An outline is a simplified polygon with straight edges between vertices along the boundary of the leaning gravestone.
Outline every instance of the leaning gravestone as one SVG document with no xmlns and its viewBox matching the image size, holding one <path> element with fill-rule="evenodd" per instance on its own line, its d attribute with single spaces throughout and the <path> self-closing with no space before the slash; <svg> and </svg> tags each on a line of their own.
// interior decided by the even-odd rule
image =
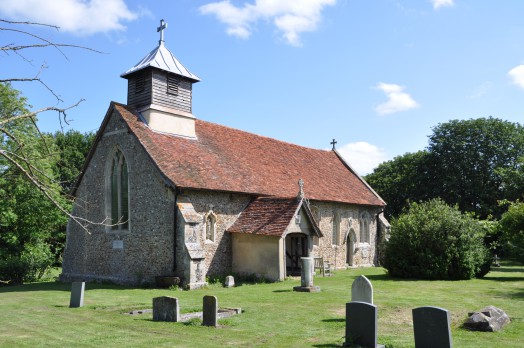
<svg viewBox="0 0 524 348">
<path fill-rule="evenodd" d="M 216 296 L 203 296 L 203 308 L 202 325 L 206 326 L 210 326 L 217 327 L 218 308 L 218 304 Z"/>
<path fill-rule="evenodd" d="M 412 310 L 415 342 L 415 348 L 452 348 L 452 341 L 450 327 L 449 311 L 441 308 L 427 306 L 429 307 L 420 307 Z"/>
<path fill-rule="evenodd" d="M 83 306 L 84 298 L 85 282 L 73 282 L 71 288 L 70 304 L 69 307 L 72 308 L 76 308 L 81 307 Z"/>
<path fill-rule="evenodd" d="M 475 331 L 494 332 L 498 331 L 506 325 L 510 323 L 510 318 L 503 310 L 493 306 L 487 306 L 477 312 L 470 313 L 468 318 L 465 322 L 463 326 L 468 329 Z"/>
<path fill-rule="evenodd" d="M 346 340 L 343 345 L 347 347 L 356 346 L 374 348 L 385 347 L 382 345 L 377 345 L 377 307 L 372 304 L 364 302 L 353 302 L 353 301 L 346 304 L 346 327 L 345 334 Z"/>
<path fill-rule="evenodd" d="M 352 284 L 352 300 L 353 302 L 357 301 L 362 302 L 373 304 L 373 287 L 371 283 L 368 278 L 362 275 L 356 278 Z"/>
<path fill-rule="evenodd" d="M 180 322 L 180 310 L 178 300 L 179 299 L 171 297 L 165 296 L 153 298 L 153 321 L 174 322 Z"/>
</svg>

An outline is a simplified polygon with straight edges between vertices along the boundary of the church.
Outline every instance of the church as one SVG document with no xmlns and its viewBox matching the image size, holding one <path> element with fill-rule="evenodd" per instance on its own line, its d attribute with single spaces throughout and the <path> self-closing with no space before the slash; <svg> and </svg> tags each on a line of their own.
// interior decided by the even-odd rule
<svg viewBox="0 0 524 348">
<path fill-rule="evenodd" d="M 72 215 L 98 224 L 90 224 L 87 231 L 73 219 L 68 223 L 61 281 L 103 281 L 136 285 L 152 283 L 159 277 L 177 277 L 184 288 L 193 289 L 205 286 L 208 277 L 232 274 L 262 277 L 272 281 L 279 281 L 300 271 L 300 258 L 306 256 L 321 257 L 334 268 L 377 265 L 381 246 L 390 226 L 383 215 L 385 203 L 336 151 L 334 140 L 332 150 L 318 150 L 292 144 L 197 119 L 192 113 L 192 88 L 200 79 L 183 65 L 165 46 L 163 36 L 166 23 L 161 20 L 159 45 L 120 77 L 128 80 L 127 104 L 111 102 L 73 192 L 75 199 Z"/>
</svg>

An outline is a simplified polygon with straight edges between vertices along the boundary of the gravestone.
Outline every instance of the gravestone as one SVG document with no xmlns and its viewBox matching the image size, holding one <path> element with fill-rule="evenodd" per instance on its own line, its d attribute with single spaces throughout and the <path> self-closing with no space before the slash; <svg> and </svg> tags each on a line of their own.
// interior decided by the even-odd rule
<svg viewBox="0 0 524 348">
<path fill-rule="evenodd" d="M 371 283 L 368 278 L 362 275 L 357 277 L 352 284 L 352 301 L 365 302 L 373 305 L 373 288 Z"/>
<path fill-rule="evenodd" d="M 173 297 L 163 296 L 159 297 L 153 298 L 153 321 L 174 322 L 180 322 L 180 309 L 178 299 Z"/>
<path fill-rule="evenodd" d="M 415 347 L 422 348 L 452 348 L 452 343 L 449 313 L 447 310 L 441 308 L 427 306 L 429 307 L 420 307 L 412 310 L 415 342 Z"/>
<path fill-rule="evenodd" d="M 235 285 L 235 281 L 233 276 L 230 275 L 226 277 L 224 286 L 227 288 L 234 287 Z"/>
<path fill-rule="evenodd" d="M 217 327 L 218 308 L 218 304 L 216 296 L 203 296 L 203 314 L 202 319 L 203 317 L 202 325 L 206 326 L 210 326 Z"/>
<path fill-rule="evenodd" d="M 316 292 L 320 291 L 320 286 L 314 286 L 313 282 L 314 268 L 314 258 L 310 257 L 301 257 L 301 286 L 297 286 L 293 288 L 294 291 L 305 292 Z"/>
<path fill-rule="evenodd" d="M 70 304 L 69 307 L 71 308 L 75 308 L 82 307 L 84 302 L 84 298 L 85 282 L 73 282 L 71 288 Z"/>
<path fill-rule="evenodd" d="M 365 302 L 353 302 L 353 301 L 346 304 L 346 320 L 345 339 L 344 346 L 348 347 L 355 346 L 374 348 L 385 347 L 382 345 L 377 345 L 377 308 L 375 305 Z"/>
<path fill-rule="evenodd" d="M 510 319 L 508 315 L 501 309 L 493 306 L 487 306 L 480 310 L 472 313 L 468 313 L 468 318 L 465 322 L 463 326 L 468 329 L 474 331 L 495 332 L 500 330 L 506 325 L 510 323 Z"/>
</svg>

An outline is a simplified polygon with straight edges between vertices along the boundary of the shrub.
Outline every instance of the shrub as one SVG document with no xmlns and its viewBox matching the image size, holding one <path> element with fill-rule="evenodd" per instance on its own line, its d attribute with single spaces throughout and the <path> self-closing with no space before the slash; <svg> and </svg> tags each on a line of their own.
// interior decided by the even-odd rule
<svg viewBox="0 0 524 348">
<path fill-rule="evenodd" d="M 470 279 L 476 276 L 481 277 L 488 272 L 491 261 L 491 257 L 487 248 L 483 243 L 485 228 L 479 221 L 468 215 L 463 214 L 455 207 L 447 206 L 440 198 L 423 203 L 413 203 L 409 206 L 409 210 L 392 221 L 391 236 L 386 245 L 385 267 L 392 276 L 426 279 Z"/>
<path fill-rule="evenodd" d="M 36 243 L 38 244 L 26 245 L 24 250 L 20 256 L 12 255 L 4 256 L 0 261 L 0 280 L 6 283 L 13 285 L 21 284 L 24 282 L 30 282 L 38 280 L 42 277 L 52 264 L 54 259 L 53 255 L 50 251 L 48 245 L 44 243 Z"/>
<path fill-rule="evenodd" d="M 503 214 L 499 224 L 502 236 L 503 248 L 512 256 L 518 259 L 522 262 L 524 262 L 524 203 L 520 202 L 515 202 L 510 205 L 507 212 Z"/>
</svg>

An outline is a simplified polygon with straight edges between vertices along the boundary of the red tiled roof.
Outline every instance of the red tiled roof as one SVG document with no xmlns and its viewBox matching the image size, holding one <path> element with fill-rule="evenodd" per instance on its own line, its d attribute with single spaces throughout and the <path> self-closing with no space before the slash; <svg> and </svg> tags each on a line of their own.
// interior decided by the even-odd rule
<svg viewBox="0 0 524 348">
<path fill-rule="evenodd" d="M 228 232 L 235 233 L 247 233 L 263 235 L 282 236 L 292 219 L 301 201 L 296 198 L 287 199 L 283 198 L 259 197 L 252 201 L 240 215 L 233 225 L 228 230 Z"/>
<path fill-rule="evenodd" d="M 309 200 L 341 202 L 355 204 L 381 206 L 386 204 L 367 185 L 361 178 L 350 170 L 334 151 L 318 150 L 295 145 L 212 123 L 196 120 L 196 140 L 154 132 L 142 122 L 133 108 L 116 103 L 111 104 L 123 118 L 165 177 L 177 187 L 246 193 L 261 196 L 296 197 L 299 189 L 297 182 L 301 177 L 304 181 L 304 191 Z"/>
</svg>

